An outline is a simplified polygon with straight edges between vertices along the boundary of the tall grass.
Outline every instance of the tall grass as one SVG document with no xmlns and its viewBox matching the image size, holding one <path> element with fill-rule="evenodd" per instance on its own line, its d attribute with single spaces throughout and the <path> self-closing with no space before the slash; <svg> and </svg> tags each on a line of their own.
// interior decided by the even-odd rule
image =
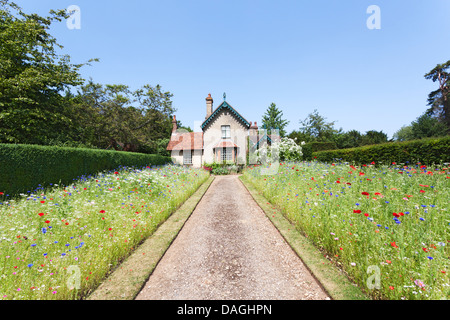
<svg viewBox="0 0 450 320">
<path fill-rule="evenodd" d="M 297 228 L 327 255 L 373 298 L 380 299 L 434 299 L 449 298 L 450 291 L 448 274 L 449 270 L 450 220 L 449 209 L 450 189 L 449 168 L 441 166 L 429 167 L 418 165 L 409 166 L 401 165 L 381 166 L 367 165 L 356 167 L 346 164 L 327 164 L 315 162 L 283 163 L 276 175 L 261 175 L 261 167 L 248 168 L 243 174 L 272 203 L 278 206 Z M 376 289 L 377 270 L 381 286 Z"/>
<path fill-rule="evenodd" d="M 137 169 L 133 168 L 123 168 L 119 171 L 104 172 L 93 177 L 84 177 L 70 186 L 61 186 L 52 190 L 25 195 L 21 199 L 7 201 L 4 194 L 0 196 L 0 289 L 0 299 L 81 299 L 98 285 L 112 269 L 135 249 L 137 245 L 153 233 L 159 225 L 205 181 L 210 174 L 203 170 L 191 169 L 169 166 Z"/>
</svg>

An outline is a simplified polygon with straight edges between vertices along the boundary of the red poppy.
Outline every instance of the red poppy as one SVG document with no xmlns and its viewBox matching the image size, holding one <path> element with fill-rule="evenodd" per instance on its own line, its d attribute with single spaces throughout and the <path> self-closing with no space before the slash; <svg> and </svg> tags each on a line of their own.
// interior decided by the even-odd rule
<svg viewBox="0 0 450 320">
<path fill-rule="evenodd" d="M 43 200 L 39 202 L 42 203 L 42 204 L 46 202 Z"/>
<path fill-rule="evenodd" d="M 351 183 L 349 182 L 345 183 L 348 185 L 351 185 Z"/>
<path fill-rule="evenodd" d="M 398 248 L 398 247 L 395 242 L 392 242 L 390 243 L 392 247 L 397 248 Z"/>
<path fill-rule="evenodd" d="M 373 165 L 376 163 L 374 161 L 370 163 Z"/>
<path fill-rule="evenodd" d="M 66 221 L 65 225 L 69 225 L 68 221 L 67 223 Z"/>
<path fill-rule="evenodd" d="M 381 193 L 377 192 L 376 191 L 375 195 L 381 195 Z"/>
<path fill-rule="evenodd" d="M 48 220 L 46 220 L 45 223 L 49 224 L 51 222 Z"/>
<path fill-rule="evenodd" d="M 397 213 L 401 216 L 404 216 L 404 213 L 402 212 Z"/>
<path fill-rule="evenodd" d="M 339 181 L 339 180 L 335 182 L 337 183 L 342 183 Z"/>
<path fill-rule="evenodd" d="M 113 173 L 117 175 L 120 173 L 116 171 L 116 172 Z"/>
<path fill-rule="evenodd" d="M 39 213 L 39 216 L 42 216 L 40 217 L 44 216 L 44 213 Z"/>
<path fill-rule="evenodd" d="M 2 192 L 0 192 L 0 195 L 4 195 L 4 193 Z"/>
<path fill-rule="evenodd" d="M 393 263 L 391 262 L 393 261 L 387 260 L 385 261 L 389 264 Z"/>
<path fill-rule="evenodd" d="M 364 216 L 368 217 L 370 215 L 367 213 L 365 213 Z"/>
<path fill-rule="evenodd" d="M 362 172 L 359 172 L 360 177 L 361 176 L 366 175 Z"/>
<path fill-rule="evenodd" d="M 357 214 L 361 213 L 361 210 L 353 210 L 353 213 L 359 213 Z"/>
<path fill-rule="evenodd" d="M 398 218 L 400 215 L 394 212 L 393 215 L 394 216 Z"/>
<path fill-rule="evenodd" d="M 421 193 L 425 193 L 425 191 L 423 190 L 418 191 Z"/>
<path fill-rule="evenodd" d="M 430 251 L 426 248 L 422 248 L 424 252 L 427 252 Z"/>
<path fill-rule="evenodd" d="M 391 290 L 394 290 L 394 287 L 393 286 L 389 286 L 390 291 Z"/>
<path fill-rule="evenodd" d="M 98 212 L 100 213 L 105 213 L 105 210 L 101 210 L 101 211 Z"/>
<path fill-rule="evenodd" d="M 364 192 L 362 192 L 362 195 L 368 196 L 369 194 L 370 193 Z"/>
</svg>

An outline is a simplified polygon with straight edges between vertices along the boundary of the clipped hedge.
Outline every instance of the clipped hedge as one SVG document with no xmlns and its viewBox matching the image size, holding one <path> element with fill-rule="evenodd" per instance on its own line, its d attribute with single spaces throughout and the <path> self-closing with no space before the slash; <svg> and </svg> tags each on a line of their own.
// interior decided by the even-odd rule
<svg viewBox="0 0 450 320">
<path fill-rule="evenodd" d="M 442 138 L 433 138 L 409 141 L 405 142 L 394 142 L 355 148 L 323 151 L 313 153 L 314 160 L 325 162 L 343 161 L 358 164 L 367 164 L 375 161 L 375 163 L 390 163 L 394 162 L 399 163 L 415 163 L 420 162 L 423 164 L 430 164 L 444 162 L 450 162 L 450 136 Z"/>
<path fill-rule="evenodd" d="M 308 142 L 310 143 L 305 143 L 302 147 L 303 159 L 305 160 L 309 160 L 313 157 L 313 153 L 316 152 L 327 150 L 332 150 L 337 148 L 336 144 L 333 142 Z"/>
<path fill-rule="evenodd" d="M 31 145 L 0 144 L 0 191 L 11 196 L 34 190 L 39 187 L 43 188 L 55 184 L 60 184 L 67 185 L 71 183 L 76 179 L 84 175 L 92 175 L 105 170 L 112 170 L 124 166 L 130 166 L 139 167 L 155 165 L 162 165 L 171 161 L 171 158 L 158 155 L 90 149 Z"/>
</svg>

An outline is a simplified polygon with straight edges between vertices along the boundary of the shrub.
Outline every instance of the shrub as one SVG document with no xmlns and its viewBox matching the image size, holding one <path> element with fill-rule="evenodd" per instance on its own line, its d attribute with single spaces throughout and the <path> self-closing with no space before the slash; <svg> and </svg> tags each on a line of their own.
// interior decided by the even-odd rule
<svg viewBox="0 0 450 320">
<path fill-rule="evenodd" d="M 84 175 L 90 175 L 105 170 L 110 170 L 118 168 L 122 166 L 139 167 L 157 165 L 162 165 L 170 162 L 170 158 L 165 156 L 102 150 L 75 148 L 67 148 L 51 146 L 0 144 L 0 191 L 11 196 L 38 188 L 42 189 L 55 183 L 66 184 L 72 183 L 75 179 Z"/>
<path fill-rule="evenodd" d="M 315 152 L 313 154 L 314 159 L 319 161 L 328 162 L 340 161 L 353 162 L 356 164 L 370 163 L 374 161 L 376 163 L 385 162 L 390 163 L 394 162 L 401 163 L 409 163 L 420 162 L 424 164 L 430 164 L 450 161 L 450 136 L 442 138 L 434 138 L 402 142 L 396 142 L 346 149 Z"/>
<path fill-rule="evenodd" d="M 320 151 L 337 149 L 336 143 L 332 142 L 310 142 L 308 143 L 307 143 L 302 146 L 303 152 L 303 159 L 306 160 L 311 160 L 314 152 L 318 152 Z"/>
<path fill-rule="evenodd" d="M 226 175 L 230 172 L 229 171 L 226 167 L 218 167 L 212 170 L 212 174 L 219 175 Z"/>
<path fill-rule="evenodd" d="M 266 146 L 257 150 L 256 153 L 256 161 L 260 163 L 269 163 L 273 161 L 300 161 L 302 158 L 302 147 L 294 141 L 296 140 L 286 137 L 277 142 L 273 142 L 271 146 Z M 304 145 L 303 141 L 300 145 Z M 275 151 L 275 153 L 271 152 Z"/>
</svg>

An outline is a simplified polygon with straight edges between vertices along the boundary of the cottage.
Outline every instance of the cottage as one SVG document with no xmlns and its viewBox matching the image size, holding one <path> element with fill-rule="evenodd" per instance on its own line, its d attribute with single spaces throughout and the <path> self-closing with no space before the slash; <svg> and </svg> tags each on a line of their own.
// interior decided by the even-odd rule
<svg viewBox="0 0 450 320">
<path fill-rule="evenodd" d="M 229 163 L 245 164 L 248 150 L 248 139 L 251 146 L 255 145 L 258 141 L 258 128 L 257 123 L 249 122 L 226 101 L 226 96 L 224 93 L 224 100 L 214 111 L 213 104 L 213 99 L 210 93 L 206 99 L 206 116 L 204 121 L 201 125 L 202 132 L 193 132 L 189 133 L 177 131 L 176 116 L 173 117 L 173 126 L 171 139 L 168 145 L 167 150 L 171 151 L 172 160 L 176 163 L 196 167 L 200 167 L 206 163 L 221 162 L 225 161 Z"/>
</svg>

